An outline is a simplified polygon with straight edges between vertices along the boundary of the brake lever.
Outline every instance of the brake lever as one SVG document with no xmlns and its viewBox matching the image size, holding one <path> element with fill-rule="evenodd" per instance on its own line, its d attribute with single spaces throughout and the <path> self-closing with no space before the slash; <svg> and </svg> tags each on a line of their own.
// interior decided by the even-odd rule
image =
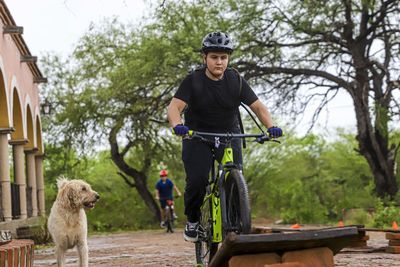
<svg viewBox="0 0 400 267">
<path fill-rule="evenodd" d="M 278 139 L 269 137 L 270 136 L 265 135 L 264 136 L 258 137 L 254 141 L 260 144 L 262 144 L 267 141 L 272 141 L 280 144 L 281 143 Z"/>
<path fill-rule="evenodd" d="M 257 139 L 254 141 L 260 144 L 262 144 L 266 141 L 270 141 L 270 138 L 268 136 L 264 135 L 260 137 L 255 138 Z"/>
</svg>

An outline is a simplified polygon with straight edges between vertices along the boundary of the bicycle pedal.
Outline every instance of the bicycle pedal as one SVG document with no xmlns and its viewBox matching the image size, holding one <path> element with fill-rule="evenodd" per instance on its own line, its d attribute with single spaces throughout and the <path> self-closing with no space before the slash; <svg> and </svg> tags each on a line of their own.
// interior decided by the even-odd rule
<svg viewBox="0 0 400 267">
<path fill-rule="evenodd" d="M 200 238 L 204 238 L 202 239 L 206 238 L 206 234 L 204 229 L 200 224 L 197 231 L 199 239 Z"/>
</svg>

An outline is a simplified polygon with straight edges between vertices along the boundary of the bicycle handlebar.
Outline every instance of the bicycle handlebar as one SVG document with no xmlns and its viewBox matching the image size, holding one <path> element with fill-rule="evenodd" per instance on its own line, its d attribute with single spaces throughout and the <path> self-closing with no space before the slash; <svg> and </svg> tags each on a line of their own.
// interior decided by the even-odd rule
<svg viewBox="0 0 400 267">
<path fill-rule="evenodd" d="M 224 137 L 228 139 L 240 139 L 251 138 L 255 138 L 255 142 L 262 144 L 267 141 L 272 141 L 280 143 L 281 142 L 273 138 L 271 138 L 263 133 L 259 134 L 246 134 L 226 133 L 221 133 L 201 132 L 197 131 L 189 130 L 188 136 L 191 137 L 198 137 L 202 139 L 204 135 L 205 136 L 220 137 Z"/>
</svg>

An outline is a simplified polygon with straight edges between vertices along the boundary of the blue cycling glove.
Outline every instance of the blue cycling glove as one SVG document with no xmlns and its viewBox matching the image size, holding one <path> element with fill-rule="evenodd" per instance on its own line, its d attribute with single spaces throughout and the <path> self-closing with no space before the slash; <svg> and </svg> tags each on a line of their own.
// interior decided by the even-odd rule
<svg viewBox="0 0 400 267">
<path fill-rule="evenodd" d="M 174 133 L 179 136 L 182 136 L 188 134 L 189 130 L 190 129 L 186 126 L 182 124 L 180 124 L 176 125 L 173 129 Z"/>
<path fill-rule="evenodd" d="M 284 134 L 283 133 L 282 129 L 278 127 L 273 126 L 269 128 L 267 129 L 269 130 L 267 130 L 270 136 L 270 137 L 277 138 L 275 137 L 280 137 Z"/>
</svg>

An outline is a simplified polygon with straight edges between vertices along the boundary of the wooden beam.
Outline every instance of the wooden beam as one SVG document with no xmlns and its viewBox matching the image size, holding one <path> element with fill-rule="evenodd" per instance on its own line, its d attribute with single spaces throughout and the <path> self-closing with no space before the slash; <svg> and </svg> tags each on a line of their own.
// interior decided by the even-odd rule
<svg viewBox="0 0 400 267">
<path fill-rule="evenodd" d="M 0 134 L 7 134 L 15 131 L 15 128 L 11 127 L 9 128 L 0 128 Z"/>
<path fill-rule="evenodd" d="M 5 25 L 3 28 L 3 34 L 23 34 L 23 27 L 19 26 L 11 25 Z"/>
<path fill-rule="evenodd" d="M 35 63 L 37 62 L 37 58 L 36 56 L 28 55 L 21 55 L 20 62 L 28 62 Z"/>
<path fill-rule="evenodd" d="M 33 82 L 36 83 L 47 83 L 48 81 L 46 77 L 34 77 L 34 78 Z"/>
<path fill-rule="evenodd" d="M 360 240 L 365 234 L 365 232 L 359 232 L 358 227 L 343 227 L 339 228 L 322 229 L 309 231 L 285 233 L 265 234 L 257 234 L 237 235 L 232 232 L 228 234 L 212 260 L 209 264 L 209 267 L 224 267 L 228 266 L 229 259 L 234 255 L 251 254 L 275 252 L 282 253 L 287 251 L 298 250 L 321 247 L 327 247 L 331 249 L 334 255 L 338 253 L 343 248 L 347 247 L 348 245 Z"/>
</svg>

